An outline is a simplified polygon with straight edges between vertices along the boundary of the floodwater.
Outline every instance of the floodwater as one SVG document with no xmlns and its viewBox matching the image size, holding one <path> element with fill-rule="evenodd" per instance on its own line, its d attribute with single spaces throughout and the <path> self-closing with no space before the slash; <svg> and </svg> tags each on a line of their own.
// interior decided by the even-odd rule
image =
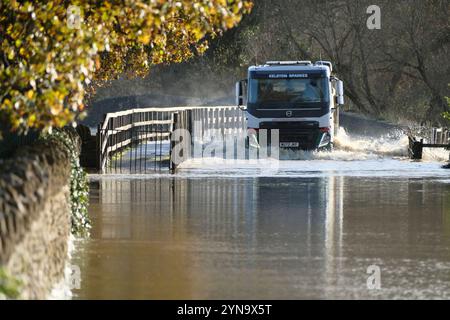
<svg viewBox="0 0 450 320">
<path fill-rule="evenodd" d="M 404 158 L 404 150 L 393 144 L 354 140 L 348 138 L 341 141 L 340 149 L 331 153 L 288 155 L 289 160 L 258 162 L 209 159 L 194 159 L 183 164 L 178 175 L 91 175 L 90 213 L 93 223 L 91 239 L 76 241 L 71 263 L 80 267 L 81 287 L 72 291 L 74 299 L 357 299 L 450 298 L 450 172 L 440 168 L 447 153 L 429 154 L 423 162 L 414 162 Z"/>
</svg>

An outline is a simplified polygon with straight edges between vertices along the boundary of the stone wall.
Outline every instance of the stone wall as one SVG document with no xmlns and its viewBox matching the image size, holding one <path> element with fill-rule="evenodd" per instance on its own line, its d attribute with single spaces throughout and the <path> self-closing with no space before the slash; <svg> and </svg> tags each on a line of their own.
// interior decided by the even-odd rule
<svg viewBox="0 0 450 320">
<path fill-rule="evenodd" d="M 0 160 L 0 265 L 13 277 L 22 282 L 20 299 L 43 299 L 47 297 L 55 283 L 63 278 L 68 249 L 68 241 L 71 230 L 71 219 L 69 197 L 70 158 L 64 146 L 56 141 L 46 142 L 39 141 L 31 146 L 21 148 L 12 158 L 5 160 Z"/>
</svg>

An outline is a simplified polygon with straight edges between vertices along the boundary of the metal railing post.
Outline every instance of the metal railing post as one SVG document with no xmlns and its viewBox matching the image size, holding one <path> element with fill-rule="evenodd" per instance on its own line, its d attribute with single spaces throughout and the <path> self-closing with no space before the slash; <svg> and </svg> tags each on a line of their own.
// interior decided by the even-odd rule
<svg viewBox="0 0 450 320">
<path fill-rule="evenodd" d="M 171 174 L 175 173 L 176 167 L 176 163 L 174 162 L 173 155 L 173 150 L 175 146 L 175 142 L 173 138 L 173 132 L 177 129 L 178 125 L 179 118 L 179 114 L 175 112 L 175 113 L 172 114 L 172 129 L 169 136 L 170 138 L 169 159 L 169 169 Z"/>
<path fill-rule="evenodd" d="M 96 140 L 97 150 L 97 162 L 98 160 L 97 168 L 101 174 L 102 172 L 102 123 L 100 123 L 97 128 Z"/>
</svg>

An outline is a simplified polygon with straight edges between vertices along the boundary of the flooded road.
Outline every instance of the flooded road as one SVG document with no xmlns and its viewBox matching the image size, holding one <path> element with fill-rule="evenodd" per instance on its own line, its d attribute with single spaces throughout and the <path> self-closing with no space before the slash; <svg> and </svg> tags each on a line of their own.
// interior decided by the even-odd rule
<svg viewBox="0 0 450 320">
<path fill-rule="evenodd" d="M 195 161 L 188 163 L 179 175 L 91 176 L 91 199 L 90 212 L 93 222 L 92 237 L 87 240 L 77 240 L 72 260 L 81 270 L 81 289 L 72 291 L 74 299 L 266 299 L 443 298 L 450 299 L 450 175 L 436 163 L 386 159 L 365 161 L 366 172 L 360 175 L 350 169 L 356 163 L 321 160 L 283 162 L 276 173 L 267 173 L 241 163 L 200 168 Z M 369 266 L 379 267 L 381 286 L 380 290 L 369 290 L 367 284 Z"/>
<path fill-rule="evenodd" d="M 384 299 L 423 298 L 450 299 L 450 171 L 441 168 L 448 156 L 448 151 L 437 149 L 425 152 L 423 161 L 415 162 L 407 158 L 408 139 L 401 133 L 372 137 L 349 135 L 340 129 L 335 152 L 281 152 L 281 161 L 272 159 L 252 160 L 227 160 L 215 158 L 191 159 L 182 163 L 175 176 L 161 171 L 151 174 L 119 174 L 91 175 L 90 212 L 93 224 L 91 239 L 76 240 L 71 264 L 79 267 L 81 272 L 81 288 L 72 291 L 73 299 Z"/>
</svg>

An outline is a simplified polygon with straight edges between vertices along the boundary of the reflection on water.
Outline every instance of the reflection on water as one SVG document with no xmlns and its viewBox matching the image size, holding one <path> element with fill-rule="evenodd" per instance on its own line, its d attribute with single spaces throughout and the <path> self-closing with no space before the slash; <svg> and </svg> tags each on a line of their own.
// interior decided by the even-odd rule
<svg viewBox="0 0 450 320">
<path fill-rule="evenodd" d="M 339 298 L 450 298 L 450 184 L 435 179 L 327 176 L 304 178 L 272 177 L 222 178 L 194 177 L 178 178 L 165 177 L 142 179 L 102 179 L 92 182 L 90 213 L 93 219 L 92 239 L 78 242 L 72 263 L 80 266 L 82 275 L 81 290 L 74 290 L 75 298 L 132 298 L 145 299 L 165 298 L 208 299 L 251 298 L 260 299 Z M 381 290 L 367 290 L 367 267 L 377 264 L 381 269 Z"/>
</svg>

